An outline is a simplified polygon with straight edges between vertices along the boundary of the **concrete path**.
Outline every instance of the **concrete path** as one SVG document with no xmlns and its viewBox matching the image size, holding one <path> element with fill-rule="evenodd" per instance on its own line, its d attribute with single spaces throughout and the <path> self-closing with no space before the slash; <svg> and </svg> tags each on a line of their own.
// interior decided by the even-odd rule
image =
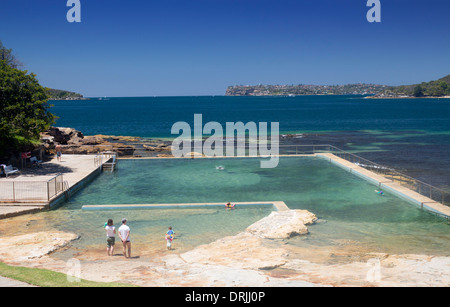
<svg viewBox="0 0 450 307">
<path fill-rule="evenodd" d="M 42 210 L 46 206 L 42 205 L 35 206 L 21 205 L 14 204 L 10 203 L 12 204 L 2 204 L 0 207 L 0 220 L 3 219 L 25 214 L 38 212 Z"/>
<path fill-rule="evenodd" d="M 38 188 L 34 187 L 41 182 L 46 182 L 59 174 L 63 174 L 63 180 L 67 182 L 70 189 L 100 167 L 95 164 L 95 155 L 63 155 L 61 163 L 55 159 L 42 163 L 40 168 L 23 168 L 19 176 L 13 176 L 6 178 L 0 178 L 0 183 L 4 182 L 6 183 L 14 181 L 19 182 L 23 185 L 29 186 L 29 189 L 40 189 L 39 191 L 29 192 L 32 194 L 47 193 L 45 187 L 38 186 Z M 25 202 L 4 203 L 0 203 L 0 219 L 26 214 L 42 210 L 48 208 L 48 202 Z M 10 192 L 8 189 L 0 190 L 0 200 L 7 199 Z"/>
<path fill-rule="evenodd" d="M 92 172 L 95 169 L 99 167 L 94 163 L 95 155 L 63 155 L 61 162 L 58 162 L 56 158 L 46 162 L 42 163 L 40 167 L 29 168 L 29 167 L 22 169 L 19 176 L 11 176 L 7 178 L 1 178 L 0 181 L 24 181 L 31 182 L 36 181 L 40 182 L 49 180 L 60 174 L 64 175 L 64 180 L 68 181 L 69 185 L 73 185 Z"/>
<path fill-rule="evenodd" d="M 32 285 L 22 282 L 7 278 L 0 276 L 0 287 L 37 287 L 33 285 Z"/>
</svg>

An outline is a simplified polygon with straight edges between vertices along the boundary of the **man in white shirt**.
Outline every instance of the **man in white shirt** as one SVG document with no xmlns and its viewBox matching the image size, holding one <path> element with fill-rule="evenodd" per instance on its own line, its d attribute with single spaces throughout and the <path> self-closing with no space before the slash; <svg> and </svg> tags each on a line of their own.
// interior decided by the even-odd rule
<svg viewBox="0 0 450 307">
<path fill-rule="evenodd" d="M 130 228 L 126 225 L 127 221 L 125 218 L 123 219 L 122 220 L 122 224 L 118 230 L 120 239 L 122 240 L 123 248 L 123 253 L 126 259 L 131 257 L 131 251 L 130 232 Z M 127 254 L 126 249 L 127 251 L 128 249 L 128 257 Z"/>
</svg>

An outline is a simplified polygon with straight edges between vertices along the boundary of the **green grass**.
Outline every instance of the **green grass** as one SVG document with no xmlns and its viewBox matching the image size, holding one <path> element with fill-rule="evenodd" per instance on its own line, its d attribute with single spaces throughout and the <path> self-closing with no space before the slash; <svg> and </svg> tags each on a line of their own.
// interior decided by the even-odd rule
<svg viewBox="0 0 450 307">
<path fill-rule="evenodd" d="M 81 279 L 79 282 L 69 282 L 66 274 L 49 270 L 43 269 L 10 266 L 0 262 L 0 276 L 6 277 L 15 280 L 25 282 L 29 284 L 41 287 L 134 287 L 134 285 L 112 282 L 95 282 Z"/>
</svg>

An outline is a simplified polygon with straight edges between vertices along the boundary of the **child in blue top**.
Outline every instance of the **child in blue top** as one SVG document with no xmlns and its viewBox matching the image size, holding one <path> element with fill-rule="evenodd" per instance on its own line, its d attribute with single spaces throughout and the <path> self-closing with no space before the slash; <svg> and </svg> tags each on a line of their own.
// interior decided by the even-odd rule
<svg viewBox="0 0 450 307">
<path fill-rule="evenodd" d="M 174 232 L 171 226 L 167 229 L 169 229 L 165 236 L 165 238 L 167 242 L 167 249 L 170 250 L 172 249 L 172 242 L 174 238 Z"/>
</svg>

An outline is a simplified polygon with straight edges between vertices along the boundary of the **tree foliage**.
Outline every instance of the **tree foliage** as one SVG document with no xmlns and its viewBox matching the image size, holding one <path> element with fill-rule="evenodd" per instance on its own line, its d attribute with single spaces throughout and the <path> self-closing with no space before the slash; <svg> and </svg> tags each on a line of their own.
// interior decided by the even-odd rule
<svg viewBox="0 0 450 307">
<path fill-rule="evenodd" d="M 419 85 L 417 85 L 414 89 L 414 91 L 413 96 L 416 97 L 422 97 L 424 96 L 423 92 L 423 88 Z"/>
<path fill-rule="evenodd" d="M 49 111 L 48 96 L 45 88 L 40 85 L 34 74 L 23 71 L 11 66 L 9 62 L 5 60 L 0 60 L 0 153 L 4 153 L 13 150 L 22 150 L 28 146 L 39 141 L 40 132 L 47 130 L 54 121 L 55 117 Z"/>
<path fill-rule="evenodd" d="M 12 50 L 13 49 L 8 49 L 4 46 L 2 42 L 0 40 L 0 60 L 6 61 L 5 62 L 6 64 L 13 68 L 19 68 L 23 66 L 23 64 L 13 55 Z"/>
<path fill-rule="evenodd" d="M 450 96 L 450 75 L 445 77 L 438 80 L 428 82 L 424 82 L 420 84 L 402 86 L 392 87 L 387 88 L 387 91 L 395 95 L 402 95 L 418 97 L 435 97 Z"/>
</svg>

